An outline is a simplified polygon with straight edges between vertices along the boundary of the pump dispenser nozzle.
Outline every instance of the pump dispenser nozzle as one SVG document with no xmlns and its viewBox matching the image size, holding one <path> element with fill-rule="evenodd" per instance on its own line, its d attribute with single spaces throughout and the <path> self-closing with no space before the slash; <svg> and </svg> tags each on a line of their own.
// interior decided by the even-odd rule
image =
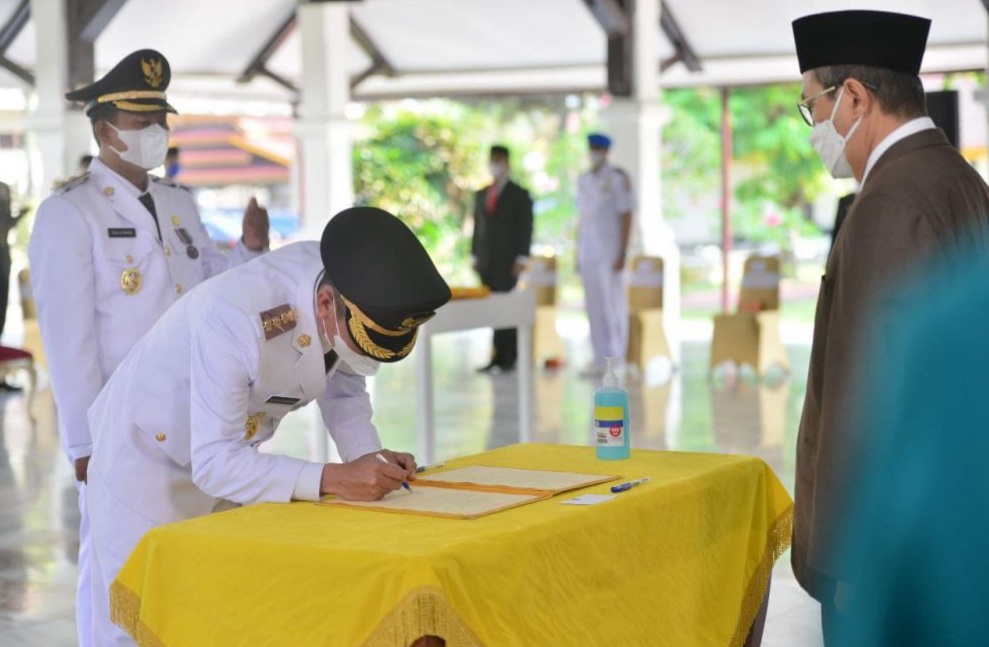
<svg viewBox="0 0 989 647">
<path fill-rule="evenodd" d="M 606 357 L 606 371 L 602 381 L 602 387 L 617 387 L 619 386 L 617 374 L 615 368 L 619 358 L 613 357 Z"/>
</svg>

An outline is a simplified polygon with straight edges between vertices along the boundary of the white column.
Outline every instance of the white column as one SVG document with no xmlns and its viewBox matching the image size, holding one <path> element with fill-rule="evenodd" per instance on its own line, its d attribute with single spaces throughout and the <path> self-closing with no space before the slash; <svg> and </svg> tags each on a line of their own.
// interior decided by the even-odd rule
<svg viewBox="0 0 989 647">
<path fill-rule="evenodd" d="M 345 3 L 300 4 L 297 10 L 297 21 L 302 49 L 303 71 L 300 101 L 295 128 L 297 147 L 296 180 L 303 238 L 318 240 L 326 223 L 332 215 L 353 204 L 353 185 L 351 159 L 353 129 L 344 112 L 350 99 L 350 84 L 346 61 L 349 41 L 349 9 Z M 324 452 L 323 460 L 330 460 L 326 440 L 321 437 L 327 433 L 317 407 L 315 410 L 318 450 Z"/>
<path fill-rule="evenodd" d="M 344 114 L 350 98 L 350 81 L 346 61 L 349 39 L 349 9 L 345 3 L 300 4 L 297 14 L 302 46 L 303 74 L 299 111 L 295 129 L 298 149 L 300 203 L 303 233 L 306 237 L 318 239 L 325 224 L 332 215 L 354 204 L 351 158 L 353 143 L 353 126 Z"/>
<path fill-rule="evenodd" d="M 36 195 L 46 196 L 53 182 L 74 175 L 79 156 L 91 150 L 92 144 L 88 121 L 80 112 L 69 109 L 63 95 L 68 89 L 68 53 L 69 49 L 65 3 L 48 0 L 31 0 L 32 17 L 36 26 L 36 83 L 33 96 L 29 102 L 29 112 L 26 120 L 32 183 L 31 192 Z"/>
<path fill-rule="evenodd" d="M 609 156 L 611 162 L 627 170 L 631 175 L 637 198 L 637 206 L 630 245 L 632 254 L 639 253 L 662 256 L 664 260 L 664 323 L 675 365 L 680 365 L 680 257 L 673 233 L 662 217 L 660 156 L 661 152 L 661 130 L 668 117 L 659 99 L 659 22 L 660 0 L 635 0 L 630 22 L 633 40 L 633 98 L 615 98 L 602 114 L 603 129 L 613 138 L 613 147 Z"/>
</svg>

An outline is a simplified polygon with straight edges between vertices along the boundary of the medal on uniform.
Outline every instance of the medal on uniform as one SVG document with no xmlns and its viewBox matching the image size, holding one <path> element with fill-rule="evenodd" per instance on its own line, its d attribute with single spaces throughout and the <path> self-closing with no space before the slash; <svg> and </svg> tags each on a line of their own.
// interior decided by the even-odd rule
<svg viewBox="0 0 989 647">
<path fill-rule="evenodd" d="M 139 270 L 135 268 L 128 268 L 123 271 L 121 275 L 120 284 L 123 291 L 128 295 L 132 295 L 138 293 L 141 289 L 143 285 L 143 279 Z"/>
<path fill-rule="evenodd" d="M 265 416 L 265 412 L 260 412 L 258 413 L 249 415 L 246 420 L 245 425 L 245 440 L 252 440 L 257 434 L 260 428 L 260 422 Z"/>
<path fill-rule="evenodd" d="M 199 251 L 193 244 L 193 239 L 186 229 L 181 227 L 177 227 L 176 232 L 181 241 L 186 245 L 186 252 L 190 259 L 197 259 L 199 255 Z"/>
</svg>

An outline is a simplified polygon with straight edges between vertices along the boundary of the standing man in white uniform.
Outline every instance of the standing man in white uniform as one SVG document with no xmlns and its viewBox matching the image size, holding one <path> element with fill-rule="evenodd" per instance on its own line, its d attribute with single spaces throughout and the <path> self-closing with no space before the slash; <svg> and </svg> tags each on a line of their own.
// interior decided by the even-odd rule
<svg viewBox="0 0 989 647">
<path fill-rule="evenodd" d="M 607 158 L 612 139 L 602 134 L 590 134 L 588 138 L 592 168 L 580 176 L 578 184 L 577 206 L 579 215 L 577 238 L 577 266 L 583 282 L 594 359 L 583 374 L 590 376 L 601 375 L 604 370 L 606 357 L 625 357 L 628 331 L 628 307 L 623 275 L 634 207 L 634 198 L 630 181 L 626 172 L 608 163 Z"/>
<path fill-rule="evenodd" d="M 43 340 L 50 367 L 62 446 L 75 469 L 81 511 L 77 606 L 77 630 L 81 646 L 92 645 L 89 572 L 89 524 L 84 492 L 92 444 L 86 413 L 106 381 L 136 342 L 183 293 L 207 278 L 262 253 L 268 246 L 268 216 L 253 200 L 245 213 L 241 243 L 225 258 L 210 241 L 191 194 L 147 174 L 163 162 L 168 145 L 167 113 L 176 111 L 165 100 L 171 72 L 167 60 L 156 50 L 141 50 L 128 55 L 99 81 L 66 95 L 67 99 L 85 102 L 100 152 L 87 172 L 58 188 L 39 208 L 28 250 L 33 288 Z"/>
<path fill-rule="evenodd" d="M 381 449 L 364 380 L 376 372 L 380 362 L 397 362 L 410 354 L 420 326 L 451 298 L 450 291 L 414 234 L 397 217 L 374 207 L 357 207 L 338 213 L 326 226 L 321 240 L 291 244 L 202 285 L 170 309 L 124 360 L 90 409 L 89 418 L 96 437 L 88 491 L 92 527 L 94 634 L 100 646 L 134 644 L 110 619 L 111 585 L 140 538 L 153 527 L 209 513 L 220 499 L 242 504 L 317 500 L 328 493 L 356 500 L 376 500 L 416 476 L 413 456 Z M 326 464 L 259 452 L 259 445 L 273 436 L 282 417 L 316 399 L 344 463 Z"/>
</svg>

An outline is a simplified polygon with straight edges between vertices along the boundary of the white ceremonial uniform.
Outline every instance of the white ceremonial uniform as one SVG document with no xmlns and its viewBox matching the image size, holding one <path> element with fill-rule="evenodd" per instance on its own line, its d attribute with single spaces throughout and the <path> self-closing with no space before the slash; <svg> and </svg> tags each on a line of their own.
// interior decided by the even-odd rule
<svg viewBox="0 0 989 647">
<path fill-rule="evenodd" d="M 315 399 L 344 462 L 381 449 L 364 378 L 350 373 L 340 362 L 327 373 L 315 315 L 315 292 L 322 268 L 318 242 L 293 243 L 197 287 L 168 311 L 125 359 L 90 410 L 90 424 L 95 433 L 95 450 L 89 470 L 89 501 L 93 538 L 93 595 L 95 635 L 100 644 L 131 644 L 121 630 L 109 624 L 109 587 L 142 535 L 152 527 L 209 513 L 221 499 L 240 504 L 318 500 L 323 463 L 258 452 L 258 446 L 273 435 L 283 416 Z"/>
<path fill-rule="evenodd" d="M 606 357 L 624 357 L 626 353 L 628 320 L 628 308 L 622 271 L 613 270 L 614 263 L 622 254 L 622 215 L 634 211 L 634 197 L 627 173 L 606 163 L 596 171 L 585 172 L 578 180 L 577 207 L 579 216 L 578 253 L 579 272 L 583 281 L 595 366 L 603 369 Z"/>
<path fill-rule="evenodd" d="M 161 235 L 149 210 L 138 199 L 139 189 L 95 158 L 88 172 L 58 189 L 39 206 L 28 249 L 32 285 L 57 408 L 60 440 L 70 461 L 92 454 L 91 434 L 86 415 L 101 388 L 135 343 L 182 294 L 207 278 L 260 254 L 240 246 L 227 258 L 216 249 L 203 226 L 193 198 L 187 191 L 152 179 L 148 188 L 156 209 Z M 90 645 L 89 524 L 83 483 L 78 483 L 80 512 L 79 591 L 77 597 L 77 629 L 81 645 Z M 181 238 L 188 235 L 192 242 L 187 244 Z"/>
</svg>

